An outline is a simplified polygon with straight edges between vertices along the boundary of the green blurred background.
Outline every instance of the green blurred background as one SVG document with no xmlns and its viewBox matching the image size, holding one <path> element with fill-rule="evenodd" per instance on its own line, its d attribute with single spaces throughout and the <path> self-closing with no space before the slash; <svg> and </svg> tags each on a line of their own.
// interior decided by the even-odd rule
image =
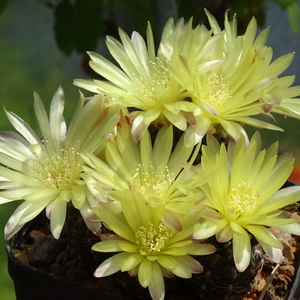
<svg viewBox="0 0 300 300">
<path fill-rule="evenodd" d="M 88 68 L 88 59 L 84 51 L 93 50 L 107 56 L 103 41 L 105 34 L 117 36 L 117 27 L 120 26 L 129 33 L 136 30 L 144 34 L 147 20 L 151 21 L 157 41 L 164 23 L 170 16 L 188 18 L 193 15 L 195 23 L 205 21 L 203 14 L 203 7 L 207 7 L 222 23 L 224 12 L 228 7 L 237 12 L 242 32 L 253 14 L 258 20 L 259 25 L 263 28 L 271 25 L 271 35 L 267 44 L 274 48 L 274 58 L 287 53 L 297 51 L 300 47 L 300 43 L 298 31 L 299 13 L 299 0 L 275 0 L 271 1 L 253 0 L 240 1 L 236 0 L 177 0 L 143 0 L 0 0 L 0 130 L 12 130 L 11 126 L 7 120 L 2 107 L 15 112 L 37 129 L 33 111 L 33 91 L 39 92 L 47 107 L 59 84 L 63 87 L 67 99 L 66 108 L 67 120 L 78 98 L 78 89 L 72 85 L 73 78 L 91 78 L 97 76 Z M 278 116 L 278 125 L 285 129 L 284 133 L 261 131 L 266 146 L 279 139 L 282 151 L 293 150 L 296 156 L 300 157 L 300 121 L 288 119 Z M 7 273 L 7 265 L 5 249 L 5 242 L 2 237 L 5 224 L 18 203 L 0 205 L 0 300 L 15 300 L 13 284 Z M 300 84 L 300 54 L 296 53 L 295 61 L 284 75 L 298 74 L 295 84 Z M 250 134 L 255 130 L 249 129 Z"/>
</svg>

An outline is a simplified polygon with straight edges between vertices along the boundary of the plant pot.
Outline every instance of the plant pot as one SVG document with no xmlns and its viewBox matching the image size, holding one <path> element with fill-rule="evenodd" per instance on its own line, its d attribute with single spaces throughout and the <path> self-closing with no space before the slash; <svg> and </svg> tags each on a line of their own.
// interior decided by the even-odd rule
<svg viewBox="0 0 300 300">
<path fill-rule="evenodd" d="M 7 242 L 8 268 L 9 273 L 14 282 L 16 296 L 16 300 L 74 300 L 78 299 L 101 300 L 131 300 L 142 299 L 147 300 L 151 299 L 147 290 L 141 287 L 137 282 L 137 277 L 132 278 L 124 273 L 118 273 L 105 278 L 113 283 L 111 288 L 105 283 L 106 286 L 104 290 L 95 290 L 88 288 L 81 282 L 73 282 L 40 269 L 40 267 L 35 267 L 27 265 L 22 262 L 15 256 L 14 249 L 23 249 L 24 245 L 28 245 L 30 239 L 29 234 L 32 230 L 40 228 L 45 219 L 43 214 L 24 226 L 12 239 Z M 166 300 L 189 300 L 202 299 L 201 296 L 196 296 L 189 291 L 189 280 L 178 279 L 175 285 L 175 290 L 168 291 L 168 279 L 166 282 L 167 287 Z M 300 300 L 300 260 L 298 259 L 295 276 L 293 280 L 293 285 L 288 300 Z M 95 261 L 91 263 L 91 271 L 100 263 Z M 224 299 L 234 299 L 230 297 L 226 298 L 224 295 Z M 271 299 L 266 296 L 264 299 Z M 121 281 L 117 285 L 116 281 Z M 93 271 L 89 272 L 93 275 Z M 206 300 L 211 299 L 202 298 Z"/>
<path fill-rule="evenodd" d="M 298 264 L 297 273 L 295 274 L 293 286 L 290 292 L 290 294 L 288 300 L 300 300 L 300 260 L 298 257 Z"/>
<path fill-rule="evenodd" d="M 31 230 L 35 229 L 39 221 L 34 220 L 24 226 L 22 230 L 18 233 L 10 240 L 8 241 L 6 246 L 8 258 L 8 271 L 14 283 L 15 292 L 16 296 L 16 300 L 69 300 L 83 299 L 96 300 L 125 300 L 122 298 L 108 295 L 99 291 L 95 291 L 77 283 L 52 274 L 31 266 L 25 264 L 15 257 L 13 250 L 20 248 L 28 241 L 28 235 Z"/>
<path fill-rule="evenodd" d="M 88 289 L 74 282 L 71 282 L 57 276 L 41 271 L 36 268 L 28 266 L 24 264 L 14 257 L 11 251 L 11 247 L 8 242 L 7 246 L 8 258 L 8 270 L 10 275 L 14 282 L 15 293 L 17 300 L 57 300 L 78 299 L 101 300 L 124 300 L 122 299 L 118 299 L 105 294 Z"/>
</svg>

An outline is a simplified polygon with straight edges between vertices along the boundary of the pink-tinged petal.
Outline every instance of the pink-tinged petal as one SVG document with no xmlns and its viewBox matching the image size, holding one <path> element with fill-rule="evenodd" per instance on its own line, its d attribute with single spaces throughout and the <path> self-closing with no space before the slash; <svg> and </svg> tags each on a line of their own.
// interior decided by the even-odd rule
<svg viewBox="0 0 300 300">
<path fill-rule="evenodd" d="M 223 218 L 223 216 L 221 215 L 215 210 L 208 207 L 206 207 L 205 212 L 204 210 L 203 217 L 204 217 L 208 219 L 215 220 L 222 220 Z"/>
<path fill-rule="evenodd" d="M 89 203 L 86 202 L 80 210 L 81 215 L 86 225 L 89 229 L 89 230 L 95 234 L 95 235 L 100 236 L 102 229 L 102 223 L 98 216 L 96 214 L 92 209 Z"/>
<path fill-rule="evenodd" d="M 217 116 L 218 114 L 218 109 L 209 103 L 204 101 L 202 101 L 202 103 L 206 110 L 214 116 Z"/>
<path fill-rule="evenodd" d="M 50 113 L 50 117 L 49 119 L 52 136 L 59 138 L 62 140 L 64 140 L 66 136 L 66 132 L 67 130 L 65 121 L 63 115 L 65 102 L 63 88 L 59 87 L 54 95 L 52 100 L 51 102 Z"/>
<path fill-rule="evenodd" d="M 201 264 L 196 260 L 190 256 L 189 255 L 185 255 L 185 256 L 176 257 L 175 259 L 178 265 L 180 265 L 184 266 L 184 267 L 189 269 L 189 272 L 196 274 L 203 272 L 203 268 Z"/>
<path fill-rule="evenodd" d="M 147 73 L 149 72 L 149 57 L 147 49 L 146 44 L 143 38 L 138 32 L 134 31 L 131 36 L 131 38 L 132 44 L 137 53 L 139 54 L 138 57 L 142 65 Z M 148 24 L 147 30 L 149 30 L 149 26 L 151 26 Z M 151 32 L 150 36 L 153 36 Z"/>
<path fill-rule="evenodd" d="M 234 233 L 233 240 L 233 252 L 234 260 L 236 267 L 239 272 L 243 272 L 248 266 L 250 262 L 251 254 L 251 248 L 250 239 L 248 234 L 245 230 L 241 230 L 244 232 L 242 234 L 236 233 Z"/>
<path fill-rule="evenodd" d="M 36 172 L 35 171 L 34 167 L 30 166 L 28 163 L 30 159 L 36 160 L 35 159 L 31 152 L 27 147 L 27 149 L 29 153 L 22 153 L 20 149 L 16 148 L 10 144 L 5 143 L 1 141 L 0 142 L 0 163 L 13 170 L 21 172 L 30 170 L 34 173 Z"/>
<path fill-rule="evenodd" d="M 42 200 L 38 202 L 24 202 L 17 208 L 9 219 L 5 227 L 4 231 L 5 235 L 5 239 L 9 239 L 15 234 L 22 228 L 24 224 L 33 219 L 45 208 L 47 204 L 47 200 Z"/>
<path fill-rule="evenodd" d="M 52 208 L 54 204 L 54 201 L 51 201 L 46 207 L 45 212 L 46 216 L 50 221 L 51 216 Z"/>
<path fill-rule="evenodd" d="M 175 231 L 181 231 L 183 228 L 183 224 L 182 220 L 179 215 L 179 214 L 169 210 L 166 210 L 163 215 L 161 219 L 162 223 L 164 223 L 166 226 Z"/>
<path fill-rule="evenodd" d="M 17 133 L 13 131 L 1 131 L 0 134 L 0 140 L 4 142 L 15 146 L 29 153 L 28 150 L 29 142 L 20 135 Z"/>
<path fill-rule="evenodd" d="M 3 131 L 1 132 L 0 133 L 0 140 L 4 143 L 1 143 L 1 152 L 9 155 L 17 159 L 20 157 L 25 158 L 32 155 L 31 151 L 28 148 L 29 144 L 30 145 L 28 141 L 26 140 L 20 135 L 12 131 Z M 11 151 L 7 153 L 3 148 L 4 144 L 8 146 L 10 150 Z"/>
<path fill-rule="evenodd" d="M 197 116 L 196 121 L 197 119 L 196 124 L 190 124 L 187 129 L 184 136 L 185 140 L 185 145 L 186 147 L 190 147 L 196 144 L 197 143 L 201 142 L 202 138 L 209 132 L 212 126 L 211 125 L 211 120 L 204 115 L 199 115 L 201 116 Z"/>
<path fill-rule="evenodd" d="M 200 65 L 198 69 L 199 74 L 203 74 L 203 73 L 208 71 L 218 65 L 223 63 L 228 60 L 226 59 L 221 59 L 223 60 L 219 60 L 209 61 Z"/>
<path fill-rule="evenodd" d="M 163 275 L 161 269 L 161 268 L 157 262 L 153 262 L 152 267 L 152 275 L 151 280 L 148 287 L 152 300 L 163 300 L 165 296 L 165 288 Z"/>
<path fill-rule="evenodd" d="M 223 243 L 227 242 L 233 238 L 233 232 L 229 224 L 227 225 L 221 230 L 216 234 L 216 238 L 218 242 Z"/>
<path fill-rule="evenodd" d="M 121 270 L 121 265 L 122 263 L 130 254 L 122 252 L 115 255 L 114 255 L 106 260 L 95 270 L 94 275 L 96 277 L 103 277 L 108 276 L 117 272 Z"/>
<path fill-rule="evenodd" d="M 139 266 L 137 266 L 132 269 L 128 271 L 129 276 L 133 277 L 138 275 Z"/>
<path fill-rule="evenodd" d="M 185 131 L 187 127 L 187 122 L 183 115 L 179 113 L 178 114 L 174 114 L 171 112 L 165 109 L 163 112 L 163 113 L 165 116 L 170 122 L 172 124 L 178 128 L 183 131 Z"/>
<path fill-rule="evenodd" d="M 264 78 L 258 83 L 254 89 L 254 91 L 259 90 L 260 90 L 267 87 L 269 85 L 276 80 L 277 80 L 277 77 L 272 77 L 274 78 Z"/>
<path fill-rule="evenodd" d="M 7 116 L 10 122 L 19 133 L 23 135 L 23 136 L 29 143 L 30 144 L 36 144 L 40 143 L 40 139 L 28 124 L 18 116 L 15 114 L 11 112 L 5 110 Z"/>
<path fill-rule="evenodd" d="M 169 270 L 163 267 L 161 268 L 162 270 L 163 276 L 167 278 L 173 278 L 174 276 L 174 274 Z"/>
<path fill-rule="evenodd" d="M 124 240 L 124 239 L 117 235 L 113 233 L 101 233 L 99 236 L 102 241 L 111 240 Z"/>
<path fill-rule="evenodd" d="M 133 137 L 135 142 L 138 142 L 141 138 L 143 134 L 147 129 L 149 125 L 150 124 L 145 124 L 144 119 L 144 117 L 142 113 L 138 114 L 140 115 L 137 115 L 132 124 L 131 130 L 132 132 Z"/>
<path fill-rule="evenodd" d="M 265 252 L 272 261 L 278 264 L 281 264 L 283 257 L 282 249 L 278 248 L 275 248 L 265 243 L 261 240 L 257 239 L 259 243 L 262 247 Z"/>
<path fill-rule="evenodd" d="M 197 134 L 195 126 L 191 125 L 190 124 L 185 132 L 184 136 L 185 140 L 185 147 L 190 148 L 191 148 L 195 145 L 201 143 L 202 141 L 203 136 Z"/>
</svg>

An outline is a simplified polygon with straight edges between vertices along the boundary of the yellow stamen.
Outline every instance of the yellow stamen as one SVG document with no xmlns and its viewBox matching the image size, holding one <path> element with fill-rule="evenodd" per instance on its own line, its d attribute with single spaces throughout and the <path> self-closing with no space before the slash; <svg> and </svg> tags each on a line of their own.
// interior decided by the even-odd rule
<svg viewBox="0 0 300 300">
<path fill-rule="evenodd" d="M 74 184 L 74 180 L 80 180 L 79 174 L 81 171 L 79 160 L 80 160 L 80 156 L 73 145 L 69 144 L 63 149 L 61 149 L 54 151 L 50 149 L 47 141 L 43 141 L 43 143 L 40 147 L 40 153 L 36 155 L 37 159 L 35 167 L 37 171 L 39 176 L 38 180 L 40 181 L 41 187 L 49 187 L 57 189 L 61 191 L 69 189 L 72 184 Z M 56 145 L 56 141 L 54 139 L 52 144 Z"/>
<path fill-rule="evenodd" d="M 216 108 L 218 108 L 228 100 L 231 98 L 230 93 L 229 95 L 228 85 L 225 79 L 220 75 L 214 74 L 212 74 L 208 76 L 206 83 L 204 87 L 207 91 L 201 94 L 201 99 L 207 102 L 212 105 Z"/>
<path fill-rule="evenodd" d="M 168 198 L 170 193 L 170 189 L 175 179 L 173 177 L 169 170 L 168 166 L 161 166 L 157 171 L 151 163 L 150 164 L 149 172 L 145 172 L 143 167 L 140 164 L 136 173 L 133 177 L 133 179 L 137 179 L 139 181 L 141 190 L 143 194 L 151 191 L 155 192 L 157 198 L 162 199 Z"/>
<path fill-rule="evenodd" d="M 139 80 L 139 84 L 137 86 L 137 94 L 147 109 L 163 109 L 163 105 L 169 97 L 169 91 L 171 87 L 171 80 L 172 76 L 168 68 L 157 58 L 156 62 L 151 62 L 151 74 L 150 78 L 147 76 L 140 76 Z"/>
<path fill-rule="evenodd" d="M 229 208 L 234 209 L 235 212 L 238 217 L 243 217 L 251 214 L 256 208 L 258 204 L 258 197 L 259 197 L 258 193 L 254 188 L 252 183 L 250 182 L 242 182 L 235 187 L 231 189 L 229 194 L 228 196 L 228 200 Z"/>
<path fill-rule="evenodd" d="M 150 222 L 149 222 L 147 227 L 143 226 L 143 225 L 139 227 L 139 229 L 136 233 L 136 242 L 140 249 L 140 253 L 143 255 L 156 255 L 160 253 L 162 249 L 166 246 L 167 242 L 171 239 L 172 235 L 171 235 L 169 230 L 164 224 L 160 223 L 157 228 L 154 228 L 154 225 Z"/>
</svg>

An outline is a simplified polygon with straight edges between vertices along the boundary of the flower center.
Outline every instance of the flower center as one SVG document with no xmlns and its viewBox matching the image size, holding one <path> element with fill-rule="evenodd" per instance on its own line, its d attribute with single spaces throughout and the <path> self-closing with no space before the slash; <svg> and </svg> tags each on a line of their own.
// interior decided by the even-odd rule
<svg viewBox="0 0 300 300">
<path fill-rule="evenodd" d="M 242 217 L 247 216 L 253 212 L 256 208 L 259 202 L 258 199 L 259 196 L 257 191 L 253 188 L 253 186 L 251 182 L 242 182 L 235 187 L 231 189 L 229 194 L 228 196 L 228 200 L 229 208 L 234 209 L 235 212 L 238 217 Z"/>
<path fill-rule="evenodd" d="M 212 105 L 216 108 L 218 108 L 228 100 L 231 98 L 231 97 L 228 90 L 228 86 L 226 80 L 221 76 L 216 74 L 212 74 L 208 76 L 206 83 L 203 88 L 207 90 L 207 91 L 201 94 L 201 99 L 207 102 Z"/>
<path fill-rule="evenodd" d="M 169 230 L 165 225 L 161 223 L 155 228 L 153 223 L 149 222 L 147 228 L 143 225 L 139 227 L 139 229 L 136 233 L 136 242 L 140 249 L 140 253 L 143 255 L 155 255 L 160 253 L 162 249 L 166 246 L 167 242 L 171 239 L 172 236 Z"/>
<path fill-rule="evenodd" d="M 135 179 L 139 182 L 140 193 L 141 191 L 144 196 L 149 197 L 154 196 L 160 199 L 166 199 L 170 198 L 170 190 L 174 181 L 173 177 L 169 170 L 168 166 L 161 166 L 156 170 L 150 161 L 149 167 L 149 171 L 145 172 L 144 168 L 140 165 L 139 166 L 136 173 L 132 178 Z"/>
<path fill-rule="evenodd" d="M 58 142 L 53 141 L 55 142 L 50 145 L 55 147 L 55 149 L 50 149 L 48 141 L 43 141 L 43 144 L 35 145 L 33 154 L 35 155 L 37 159 L 35 167 L 39 176 L 38 180 L 40 181 L 42 187 L 48 187 L 56 189 L 62 191 L 68 189 L 73 185 L 75 180 L 81 180 L 79 175 L 82 169 L 81 169 L 79 161 L 81 160 L 80 156 L 73 145 L 69 144 L 63 149 L 61 147 Z"/>
<path fill-rule="evenodd" d="M 140 76 L 138 86 L 137 92 L 137 96 L 142 100 L 144 108 L 142 109 L 163 109 L 163 104 L 167 102 L 167 99 L 170 98 L 169 92 L 171 87 L 171 81 L 172 77 L 170 72 L 168 68 L 157 58 L 156 62 L 151 62 L 152 67 L 150 71 L 150 76 Z"/>
</svg>

